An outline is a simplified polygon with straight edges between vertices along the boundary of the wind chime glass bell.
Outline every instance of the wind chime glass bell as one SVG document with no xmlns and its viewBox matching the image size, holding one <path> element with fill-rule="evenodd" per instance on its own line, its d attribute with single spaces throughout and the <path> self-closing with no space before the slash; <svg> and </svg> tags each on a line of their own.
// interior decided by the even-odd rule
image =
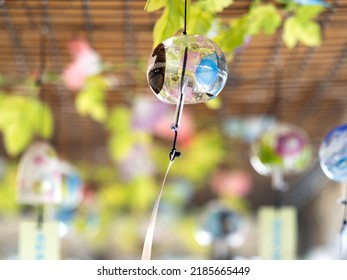
<svg viewBox="0 0 347 280">
<path fill-rule="evenodd" d="M 159 44 L 153 51 L 148 60 L 147 77 L 148 83 L 151 89 L 160 100 L 166 103 L 177 104 L 181 91 L 181 85 L 184 96 L 184 103 L 189 104 L 205 102 L 215 98 L 222 90 L 227 80 L 228 72 L 228 68 L 225 57 L 221 49 L 212 41 L 200 35 L 179 35 L 181 36 L 172 37 Z M 187 54 L 186 65 L 184 65 L 185 49 L 187 48 Z M 184 82 L 181 81 L 182 73 L 184 73 Z"/>
<path fill-rule="evenodd" d="M 347 182 L 347 124 L 343 124 L 332 129 L 325 137 L 322 142 L 319 150 L 319 154 L 320 164 L 322 169 L 326 176 L 332 180 L 339 182 Z"/>
</svg>

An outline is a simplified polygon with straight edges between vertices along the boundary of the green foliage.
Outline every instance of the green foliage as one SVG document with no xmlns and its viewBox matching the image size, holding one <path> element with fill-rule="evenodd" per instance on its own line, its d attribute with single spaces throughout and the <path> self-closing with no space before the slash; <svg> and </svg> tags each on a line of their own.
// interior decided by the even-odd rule
<svg viewBox="0 0 347 280">
<path fill-rule="evenodd" d="M 219 1 L 213 0 L 199 0 L 198 4 L 204 9 L 204 10 L 209 11 L 212 13 L 217 13 L 221 12 L 227 7 L 231 5 L 234 1 L 232 0 L 217 0 Z"/>
<path fill-rule="evenodd" d="M 76 106 L 77 110 L 81 115 L 85 116 L 89 116 L 93 119 L 98 122 L 105 122 L 107 117 L 107 108 L 105 103 L 106 91 L 108 87 L 103 77 L 99 76 L 92 76 L 87 79 L 85 84 L 82 90 L 78 94 L 76 101 Z"/>
<path fill-rule="evenodd" d="M 288 18 L 284 23 L 283 40 L 288 48 L 294 48 L 299 42 L 306 46 L 313 47 L 318 47 L 321 43 L 321 32 L 319 24 L 314 21 L 313 22 L 313 18 L 323 11 L 323 8 L 319 6 L 304 6 L 298 8 L 296 14 L 293 16 Z"/>
<path fill-rule="evenodd" d="M 139 176 L 133 180 L 126 186 L 128 191 L 128 198 L 127 203 L 133 213 L 142 213 L 146 211 L 152 207 L 153 203 L 158 191 L 158 185 L 155 180 L 151 177 L 147 176 Z"/>
<path fill-rule="evenodd" d="M 161 16 L 157 21 L 154 28 L 153 32 L 154 38 L 153 37 L 154 43 L 154 47 L 158 45 L 159 43 L 172 36 L 180 29 L 183 27 L 184 5 L 184 0 L 166 0 L 166 4 L 163 12 Z"/>
<path fill-rule="evenodd" d="M 13 215 L 17 213 L 18 211 L 18 204 L 16 198 L 16 186 L 15 188 L 16 183 L 17 167 L 15 164 L 7 164 L 4 171 L 3 176 L 0 181 L 0 214 L 7 214 Z"/>
<path fill-rule="evenodd" d="M 262 32 L 267 35 L 271 35 L 277 30 L 280 25 L 282 20 L 279 12 L 274 5 L 270 4 L 264 5 L 258 5 L 251 9 L 249 13 L 249 25 L 247 31 L 248 35 L 256 35 L 262 33 Z"/>
<path fill-rule="evenodd" d="M 113 109 L 110 115 L 107 125 L 110 134 L 108 146 L 113 160 L 117 162 L 118 161 L 123 159 L 128 154 L 135 143 L 140 143 L 147 144 L 150 140 L 150 136 L 146 133 L 134 131 L 131 124 L 132 118 L 131 111 L 126 107 L 118 107 Z"/>
<path fill-rule="evenodd" d="M 290 1 L 284 1 L 281 9 L 272 4 L 263 4 L 259 1 L 257 1 L 250 6 L 249 12 L 239 17 L 231 19 L 228 25 L 219 25 L 216 31 L 217 35 L 213 39 L 222 49 L 228 57 L 232 56 L 235 49 L 243 45 L 246 37 L 251 36 L 255 36 L 262 33 L 266 35 L 274 34 L 280 27 L 283 21 L 282 14 L 289 13 L 296 13 L 284 21 L 284 30 L 282 36 L 285 43 L 289 48 L 293 48 L 297 43 L 301 43 L 306 46 L 312 47 L 321 45 L 321 41 L 320 26 L 313 19 L 325 9 L 320 6 L 300 6 Z M 182 27 L 183 13 L 183 1 L 163 0 L 152 1 L 148 0 L 145 9 L 146 11 L 150 12 L 164 7 L 163 12 L 156 23 L 153 33 L 154 41 L 154 46 L 168 38 L 175 35 Z M 188 33 L 193 34 L 207 35 L 211 29 L 214 22 L 221 22 L 221 18 L 217 14 L 234 2 L 231 0 L 222 0 L 218 1 L 210 0 L 201 0 L 192 2 L 190 14 L 188 17 Z"/>
<path fill-rule="evenodd" d="M 212 11 L 203 9 L 203 8 L 199 3 L 195 3 L 195 5 L 192 5 L 191 10 L 191 17 L 189 18 L 188 25 L 188 32 L 191 34 L 203 34 L 207 33 L 210 29 L 213 23 L 215 18 L 215 14 Z"/>
<path fill-rule="evenodd" d="M 324 9 L 324 7 L 320 6 L 301 6 L 297 8 L 296 16 L 297 18 L 303 21 L 306 21 L 311 20 L 317 17 Z"/>
<path fill-rule="evenodd" d="M 221 162 L 224 156 L 224 151 L 222 139 L 218 133 L 214 133 L 211 131 L 204 133 L 198 134 L 186 148 L 182 150 L 183 156 L 176 160 L 172 169 L 172 174 L 178 176 L 182 176 L 187 179 L 198 184 L 200 187 L 204 186 L 204 182 L 206 179 L 207 174 L 211 173 L 217 164 Z"/>
<path fill-rule="evenodd" d="M 160 9 L 165 6 L 166 2 L 166 0 L 147 0 L 144 10 L 148 12 L 152 12 L 157 10 Z"/>
<path fill-rule="evenodd" d="M 4 138 L 4 144 L 7 152 L 12 156 L 17 155 L 25 149 L 31 141 L 35 135 L 48 139 L 52 135 L 53 129 L 53 119 L 52 114 L 48 106 L 36 99 L 25 96 L 13 95 L 2 95 L 0 98 L 0 130 L 3 134 Z"/>
<path fill-rule="evenodd" d="M 164 7 L 163 12 L 154 27 L 153 34 L 154 47 L 166 39 L 175 35 L 180 30 L 183 28 L 184 12 L 184 0 L 160 0 L 154 1 L 148 0 L 144 9 L 148 12 L 154 11 Z M 203 0 L 195 2 L 190 5 L 190 1 L 188 0 L 187 8 L 188 30 L 191 34 L 198 34 L 207 33 L 211 27 L 212 24 L 216 18 L 216 14 L 233 3 L 233 0 L 221 0 L 217 1 L 211 0 Z"/>
<path fill-rule="evenodd" d="M 248 16 L 244 16 L 230 21 L 230 26 L 229 26 L 220 32 L 220 34 L 215 37 L 214 40 L 224 52 L 228 53 L 232 53 L 235 49 L 243 44 L 248 33 L 249 21 L 249 20 Z"/>
</svg>

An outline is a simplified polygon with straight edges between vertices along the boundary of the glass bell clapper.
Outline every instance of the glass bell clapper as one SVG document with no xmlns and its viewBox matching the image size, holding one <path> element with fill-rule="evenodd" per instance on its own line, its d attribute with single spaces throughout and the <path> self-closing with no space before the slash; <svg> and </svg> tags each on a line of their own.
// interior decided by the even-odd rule
<svg viewBox="0 0 347 280">
<path fill-rule="evenodd" d="M 328 132 L 321 143 L 319 150 L 319 159 L 320 165 L 323 171 L 328 178 L 336 182 L 347 184 L 347 124 L 341 124 Z M 347 186 L 345 186 L 346 195 L 338 201 L 344 207 L 342 223 L 340 233 L 340 240 L 339 257 L 341 260 L 343 253 L 342 251 L 343 247 L 342 241 L 344 236 L 346 236 L 347 216 Z"/>
</svg>

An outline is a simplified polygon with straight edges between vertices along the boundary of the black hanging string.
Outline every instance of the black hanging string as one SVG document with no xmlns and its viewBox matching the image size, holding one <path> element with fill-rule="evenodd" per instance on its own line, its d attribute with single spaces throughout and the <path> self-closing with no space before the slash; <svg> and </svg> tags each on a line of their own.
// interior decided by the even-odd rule
<svg viewBox="0 0 347 280">
<path fill-rule="evenodd" d="M 175 122 L 172 126 L 171 128 L 174 132 L 174 137 L 172 149 L 169 155 L 170 160 L 172 161 L 177 157 L 178 157 L 182 154 L 176 150 L 176 146 L 178 134 L 178 130 L 180 117 L 182 113 L 182 111 L 184 100 L 184 81 L 186 69 L 188 54 L 188 47 L 186 44 L 184 53 L 182 69 L 180 85 L 180 93 L 178 105 L 177 109 Z M 187 36 L 187 0 L 185 0 L 184 5 L 184 24 L 183 35 Z"/>
<path fill-rule="evenodd" d="M 176 150 L 176 145 L 178 134 L 178 132 L 179 120 L 182 113 L 182 107 L 184 100 L 184 82 L 188 53 L 188 46 L 186 46 L 185 49 L 183 61 L 182 73 L 181 76 L 180 91 L 179 103 L 176 117 L 175 124 L 171 127 L 175 134 L 174 137 L 173 146 L 171 151 L 169 155 L 171 161 L 172 161 L 177 157 L 178 157 L 182 154 Z"/>
<path fill-rule="evenodd" d="M 183 35 L 185 35 L 188 33 L 186 32 L 187 26 L 187 0 L 185 0 L 184 7 L 184 24 Z"/>
</svg>

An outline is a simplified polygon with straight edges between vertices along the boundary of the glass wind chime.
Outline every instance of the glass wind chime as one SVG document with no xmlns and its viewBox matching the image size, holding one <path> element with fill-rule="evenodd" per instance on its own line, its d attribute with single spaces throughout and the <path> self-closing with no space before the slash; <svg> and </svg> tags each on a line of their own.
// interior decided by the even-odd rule
<svg viewBox="0 0 347 280">
<path fill-rule="evenodd" d="M 52 210 L 53 205 L 60 203 L 62 198 L 62 191 L 61 186 L 62 182 L 62 178 L 60 170 L 60 163 L 57 155 L 53 147 L 47 142 L 40 140 L 32 144 L 23 155 L 20 161 L 17 176 L 17 198 L 19 204 L 36 206 L 37 212 L 37 222 L 22 221 L 20 226 L 19 243 L 19 254 L 21 259 L 34 259 L 38 260 L 51 259 L 59 259 L 59 231 L 58 224 L 51 219 L 49 222 L 44 220 L 52 215 L 45 213 L 44 209 L 48 209 Z M 42 79 L 45 68 L 45 50 L 46 32 L 42 30 L 40 52 L 40 70 L 36 80 L 36 84 L 42 92 Z M 44 125 L 44 118 L 41 118 L 41 125 Z"/>
<path fill-rule="evenodd" d="M 162 185 L 155 203 L 147 231 L 142 256 L 143 261 L 151 259 L 151 251 L 153 239 L 155 223 L 162 191 L 170 168 L 176 157 L 180 157 L 180 152 L 176 150 L 176 143 L 178 135 L 180 122 L 184 104 L 192 104 L 206 102 L 216 97 L 224 87 L 228 76 L 228 68 L 225 57 L 221 49 L 212 41 L 200 35 L 187 35 L 186 29 L 187 13 L 187 1 L 185 1 L 184 24 L 183 35 L 172 37 L 159 44 L 152 52 L 148 60 L 147 77 L 148 84 L 155 95 L 163 102 L 176 105 L 176 110 L 174 122 L 171 126 L 174 136 L 172 149 L 169 155 L 169 162 L 167 170 L 163 180 Z"/>
<path fill-rule="evenodd" d="M 332 129 L 332 130 L 327 133 L 322 142 L 320 146 L 319 153 L 320 166 L 327 177 L 333 181 L 346 184 L 347 182 L 347 124 L 342 124 Z M 343 255 L 347 253 L 342 250 L 344 249 L 342 240 L 346 234 L 347 218 L 347 186 L 346 188 L 346 194 L 344 198 L 340 199 L 339 203 L 341 203 L 344 207 L 342 222 L 340 233 L 339 256 L 340 260 Z"/>
<path fill-rule="evenodd" d="M 258 248 L 259 254 L 262 259 L 295 259 L 296 252 L 297 232 L 296 209 L 290 206 L 283 206 L 281 202 L 280 195 L 287 190 L 287 185 L 284 180 L 284 175 L 289 175 L 298 174 L 304 171 L 311 159 L 311 146 L 308 138 L 305 132 L 292 124 L 278 123 L 262 134 L 260 138 L 251 145 L 250 154 L 250 160 L 253 167 L 260 175 L 271 176 L 271 184 L 274 196 L 274 207 L 262 207 L 258 213 L 259 225 L 259 235 Z"/>
<path fill-rule="evenodd" d="M 44 210 L 52 207 L 47 207 L 60 203 L 62 198 L 62 189 L 61 191 L 62 178 L 60 170 L 60 163 L 57 155 L 53 147 L 48 142 L 42 141 L 35 141 L 23 155 L 19 163 L 17 178 L 17 195 L 18 203 L 25 205 L 34 205 L 37 209 L 37 223 L 24 221 L 20 223 L 19 238 L 19 257 L 22 259 L 34 259 L 38 260 L 53 259 L 60 259 L 59 246 L 59 231 L 58 224 L 51 220 L 45 221 L 46 216 Z M 42 79 L 45 68 L 45 46 L 46 34 L 41 34 L 40 70 L 36 80 L 37 85 L 42 91 Z M 44 125 L 44 116 L 41 125 Z"/>
</svg>

